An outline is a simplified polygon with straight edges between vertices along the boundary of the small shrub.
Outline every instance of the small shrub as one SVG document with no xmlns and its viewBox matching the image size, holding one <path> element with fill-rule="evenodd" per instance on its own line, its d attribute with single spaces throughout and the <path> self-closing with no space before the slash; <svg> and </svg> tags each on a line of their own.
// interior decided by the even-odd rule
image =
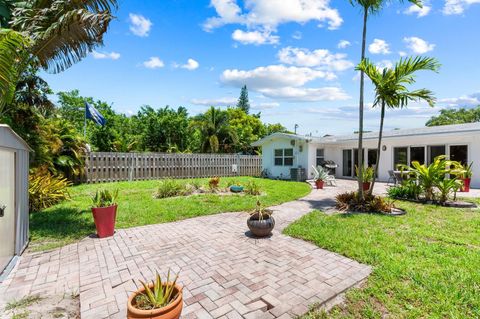
<svg viewBox="0 0 480 319">
<path fill-rule="evenodd" d="M 226 187 L 229 188 L 231 186 L 240 186 L 242 185 L 238 182 L 240 181 L 234 180 L 228 180 L 226 184 Z"/>
<path fill-rule="evenodd" d="M 250 212 L 251 219 L 254 220 L 262 220 L 270 218 L 273 213 L 273 211 L 269 209 L 262 207 L 261 203 L 258 199 L 254 210 Z"/>
<path fill-rule="evenodd" d="M 160 181 L 156 191 L 154 195 L 155 198 L 159 199 L 177 196 L 181 195 L 183 190 L 185 189 L 185 186 L 181 184 L 175 180 L 171 179 L 165 179 L 161 181 Z"/>
<path fill-rule="evenodd" d="M 214 177 L 210 179 L 208 183 L 208 188 L 209 186 L 210 191 L 215 192 L 217 191 L 219 187 L 220 179 L 219 177 Z"/>
<path fill-rule="evenodd" d="M 389 197 L 397 199 L 403 199 L 418 200 L 423 191 L 422 187 L 417 181 L 413 179 L 409 179 L 402 182 L 402 184 L 389 188 L 387 192 Z"/>
<path fill-rule="evenodd" d="M 92 197 L 92 203 L 93 207 L 99 208 L 104 207 L 108 207 L 114 205 L 116 205 L 118 196 L 118 189 L 112 192 L 111 192 L 106 189 L 102 189 L 104 190 L 97 190 L 96 194 Z"/>
<path fill-rule="evenodd" d="M 56 176 L 51 173 L 45 168 L 39 168 L 32 172 L 29 177 L 29 206 L 30 212 L 37 212 L 52 206 L 60 202 L 69 198 L 68 187 L 72 185 L 67 179 L 60 176 Z"/>
<path fill-rule="evenodd" d="M 255 195 L 253 196 L 261 195 L 261 189 L 259 185 L 255 181 L 251 180 L 246 184 L 246 185 L 244 189 L 245 194 L 250 195 Z"/>
<path fill-rule="evenodd" d="M 357 192 L 346 192 L 336 196 L 336 208 L 342 211 L 361 212 L 369 212 L 390 213 L 394 206 L 392 201 L 389 201 L 379 196 L 369 195 L 371 194 L 365 194 L 365 201 L 360 200 Z"/>
<path fill-rule="evenodd" d="M 193 179 L 189 181 L 188 184 L 192 186 L 195 190 L 198 190 L 202 188 L 202 184 L 200 180 L 196 179 Z"/>
</svg>

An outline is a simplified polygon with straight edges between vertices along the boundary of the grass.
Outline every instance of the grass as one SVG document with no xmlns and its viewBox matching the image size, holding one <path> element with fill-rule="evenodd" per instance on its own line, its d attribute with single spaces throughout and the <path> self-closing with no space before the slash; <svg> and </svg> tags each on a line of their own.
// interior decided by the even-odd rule
<svg viewBox="0 0 480 319">
<path fill-rule="evenodd" d="M 321 247 L 373 266 L 373 272 L 362 289 L 354 289 L 347 293 L 345 305 L 333 308 L 328 314 L 321 312 L 312 312 L 303 318 L 386 318 L 480 318 L 480 214 L 478 210 L 465 210 L 400 202 L 396 205 L 407 210 L 407 215 L 399 217 L 392 217 L 380 215 L 357 214 L 351 215 L 339 214 L 328 216 L 318 211 L 305 216 L 285 229 L 285 234 L 310 241 Z"/>
<path fill-rule="evenodd" d="M 36 295 L 30 295 L 26 296 L 21 299 L 12 301 L 6 304 L 5 311 L 16 310 L 20 308 L 25 308 L 33 304 L 38 302 L 43 299 L 40 296 Z"/>
<path fill-rule="evenodd" d="M 41 212 L 31 214 L 30 227 L 31 235 L 30 250 L 35 251 L 50 249 L 58 247 L 74 242 L 95 232 L 95 227 L 90 209 L 91 205 L 91 197 L 98 188 L 105 188 L 110 190 L 119 189 L 119 204 L 116 227 L 123 228 L 176 221 L 188 218 L 225 212 L 244 211 L 251 210 L 255 207 L 257 196 L 235 195 L 221 196 L 213 194 L 206 194 L 172 198 L 154 199 L 153 195 L 160 181 L 139 181 L 137 182 L 124 182 L 101 184 L 88 184 L 72 187 L 70 191 L 71 199 Z M 243 185 L 253 180 L 259 185 L 263 194 L 259 197 L 263 205 L 270 206 L 293 200 L 307 195 L 310 191 L 310 186 L 305 183 L 279 181 L 247 177 L 239 177 L 237 178 L 221 178 L 221 187 L 226 187 L 228 182 L 237 181 Z M 196 180 L 204 185 L 208 184 L 208 178 Z"/>
</svg>

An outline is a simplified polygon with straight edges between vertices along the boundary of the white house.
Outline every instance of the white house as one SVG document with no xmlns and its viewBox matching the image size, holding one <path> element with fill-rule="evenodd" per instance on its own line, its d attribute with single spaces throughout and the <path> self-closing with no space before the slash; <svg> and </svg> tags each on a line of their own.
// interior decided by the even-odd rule
<svg viewBox="0 0 480 319">
<path fill-rule="evenodd" d="M 412 129 L 403 129 L 384 132 L 379 167 L 379 181 L 387 181 L 389 177 L 388 171 L 395 169 L 397 164 L 409 164 L 416 160 L 422 163 L 430 163 L 436 156 L 444 154 L 450 159 L 466 163 L 473 163 L 472 187 L 480 188 L 480 123 L 470 123 L 468 124 L 450 125 Z M 262 148 L 262 166 L 271 178 L 281 178 L 290 179 L 291 168 L 304 168 L 309 179 L 313 177 L 312 165 L 316 166 L 326 161 L 332 161 L 339 166 L 335 171 L 336 178 L 354 178 L 358 154 L 358 135 L 332 136 L 318 137 L 279 133 L 274 133 L 252 144 L 254 146 Z M 378 132 L 364 133 L 364 162 L 370 166 L 374 165 L 376 161 L 376 152 L 378 141 Z"/>
</svg>

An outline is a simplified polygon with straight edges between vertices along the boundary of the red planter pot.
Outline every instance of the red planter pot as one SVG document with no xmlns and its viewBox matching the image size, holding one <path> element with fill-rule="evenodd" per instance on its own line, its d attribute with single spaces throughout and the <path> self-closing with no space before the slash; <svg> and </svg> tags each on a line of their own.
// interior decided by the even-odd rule
<svg viewBox="0 0 480 319">
<path fill-rule="evenodd" d="M 371 183 L 369 182 L 363 182 L 363 191 L 368 191 L 370 188 Z"/>
<path fill-rule="evenodd" d="M 317 190 L 318 189 L 323 189 L 324 185 L 324 181 L 320 180 L 316 180 L 315 182 Z"/>
<path fill-rule="evenodd" d="M 463 186 L 460 191 L 463 192 L 469 192 L 470 190 L 470 188 L 471 178 L 464 178 L 463 180 L 462 178 L 463 184 Z"/>
<path fill-rule="evenodd" d="M 117 204 L 112 206 L 106 207 L 92 208 L 92 212 L 97 232 L 98 238 L 103 238 L 113 236 L 115 229 L 115 222 L 116 218 Z"/>
</svg>

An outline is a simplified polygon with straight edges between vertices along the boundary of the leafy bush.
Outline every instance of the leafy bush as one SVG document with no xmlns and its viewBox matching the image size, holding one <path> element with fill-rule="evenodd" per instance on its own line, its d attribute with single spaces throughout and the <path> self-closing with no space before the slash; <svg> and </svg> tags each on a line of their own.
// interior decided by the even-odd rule
<svg viewBox="0 0 480 319">
<path fill-rule="evenodd" d="M 106 189 L 101 189 L 103 190 L 97 190 L 94 196 L 92 196 L 92 205 L 97 208 L 106 207 L 112 206 L 117 204 L 118 193 L 118 189 L 112 192 Z"/>
<path fill-rule="evenodd" d="M 387 192 L 390 198 L 403 199 L 407 199 L 418 200 L 423 190 L 422 186 L 414 179 L 409 179 L 404 181 L 399 185 L 389 188 Z"/>
<path fill-rule="evenodd" d="M 360 199 L 357 192 L 346 192 L 336 196 L 336 206 L 339 210 L 343 211 L 358 212 L 367 212 L 390 213 L 393 207 L 394 208 L 393 202 L 387 200 L 379 196 L 369 194 L 365 194 L 365 200 L 363 201 Z"/>
<path fill-rule="evenodd" d="M 154 197 L 158 199 L 172 197 L 181 195 L 185 188 L 186 187 L 175 180 L 171 179 L 165 179 L 161 181 L 160 181 L 156 191 L 154 195 Z"/>
<path fill-rule="evenodd" d="M 55 176 L 45 168 L 39 168 L 32 172 L 29 177 L 29 206 L 30 212 L 37 212 L 47 208 L 69 198 L 68 187 L 72 185 L 67 179 L 61 176 Z"/>
<path fill-rule="evenodd" d="M 446 178 L 442 180 L 437 182 L 435 186 L 436 186 L 440 193 L 440 197 L 439 199 L 440 203 L 445 203 L 449 198 L 451 193 L 455 193 L 461 188 L 463 184 L 461 180 L 455 179 L 457 178 L 447 179 Z"/>
<path fill-rule="evenodd" d="M 245 194 L 250 195 L 255 195 L 253 196 L 260 195 L 261 195 L 261 188 L 259 184 L 252 180 L 250 180 L 246 185 L 244 189 Z"/>
<path fill-rule="evenodd" d="M 211 191 L 216 191 L 218 189 L 220 181 L 220 178 L 218 177 L 214 177 L 210 179 L 208 183 L 208 186 Z"/>
<path fill-rule="evenodd" d="M 355 171 L 357 176 L 361 175 L 360 174 L 360 170 L 362 173 L 364 183 L 365 182 L 372 182 L 374 178 L 375 172 L 374 168 L 370 166 L 368 167 L 362 167 L 361 169 L 357 166 L 355 166 Z"/>
</svg>

